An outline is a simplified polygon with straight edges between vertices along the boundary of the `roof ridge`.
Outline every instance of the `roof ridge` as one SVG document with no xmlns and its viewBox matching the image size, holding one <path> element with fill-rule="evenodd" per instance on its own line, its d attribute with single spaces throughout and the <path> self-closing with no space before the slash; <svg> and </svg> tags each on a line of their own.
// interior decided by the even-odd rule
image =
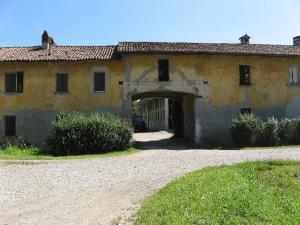
<svg viewBox="0 0 300 225">
<path fill-rule="evenodd" d="M 54 45 L 51 47 L 116 47 L 119 45 Z M 34 45 L 32 46 L 4 46 L 0 46 L 0 48 L 38 48 L 42 46 L 38 45 Z"/>
<path fill-rule="evenodd" d="M 214 45 L 225 45 L 250 46 L 288 46 L 295 47 L 294 45 L 280 44 L 263 44 L 259 43 L 257 44 L 253 44 L 241 45 L 240 43 L 236 43 L 218 42 L 178 42 L 160 41 L 162 42 L 156 41 L 122 41 L 118 43 L 118 45 L 123 44 L 189 44 Z M 298 47 L 297 45 L 296 47 Z"/>
<path fill-rule="evenodd" d="M 56 45 L 56 47 L 117 47 L 117 45 Z"/>
<path fill-rule="evenodd" d="M 208 45 L 233 45 L 238 46 L 242 44 L 238 43 L 234 43 L 218 42 L 180 42 L 162 41 L 121 41 L 114 45 L 113 44 L 107 45 L 53 45 L 53 47 L 117 47 L 121 44 L 189 44 Z M 299 47 L 299 46 L 290 45 L 284 44 L 262 44 L 258 43 L 260 44 L 249 44 L 245 46 L 272 46 Z M 31 46 L 0 46 L 0 49 L 7 48 L 38 48 L 42 46 L 38 45 L 33 45 Z"/>
</svg>

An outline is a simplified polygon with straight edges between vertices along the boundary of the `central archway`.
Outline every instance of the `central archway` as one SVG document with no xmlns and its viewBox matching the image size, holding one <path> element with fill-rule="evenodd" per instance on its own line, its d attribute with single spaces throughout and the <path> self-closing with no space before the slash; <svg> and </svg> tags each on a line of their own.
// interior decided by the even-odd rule
<svg viewBox="0 0 300 225">
<path fill-rule="evenodd" d="M 127 97 L 131 98 L 131 103 L 138 100 L 140 101 L 146 99 L 158 100 L 163 99 L 167 100 L 168 104 L 169 114 L 170 118 L 163 117 L 163 119 L 170 121 L 170 128 L 174 133 L 174 137 L 184 137 L 194 143 L 195 123 L 195 111 L 194 109 L 195 95 L 188 93 L 172 91 L 168 91 L 164 90 L 165 91 L 155 91 L 135 93 Z M 148 117 L 143 119 L 147 120 L 145 124 L 149 125 Z M 154 119 L 158 119 L 160 114 Z"/>
<path fill-rule="evenodd" d="M 188 138 L 196 144 L 200 144 L 202 139 L 202 130 L 200 118 L 200 114 L 199 110 L 203 100 L 205 96 L 209 95 L 209 88 L 204 85 L 202 80 L 177 80 L 167 81 L 147 80 L 129 79 L 129 76 L 127 81 L 126 79 L 122 84 L 123 88 L 123 98 L 122 107 L 123 117 L 130 119 L 132 119 L 132 101 L 140 98 L 151 97 L 158 97 L 174 99 L 182 102 L 183 113 L 184 121 L 183 126 L 183 130 L 184 136 Z"/>
</svg>

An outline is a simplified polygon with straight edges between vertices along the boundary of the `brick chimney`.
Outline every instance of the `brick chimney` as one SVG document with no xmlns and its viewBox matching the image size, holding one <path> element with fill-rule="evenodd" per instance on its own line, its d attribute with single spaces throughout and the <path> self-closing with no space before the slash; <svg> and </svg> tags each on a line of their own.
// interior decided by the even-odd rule
<svg viewBox="0 0 300 225">
<path fill-rule="evenodd" d="M 239 38 L 241 45 L 248 45 L 250 43 L 250 39 L 251 37 L 246 34 L 245 35 Z"/>
<path fill-rule="evenodd" d="M 297 36 L 293 38 L 293 45 L 296 46 L 300 46 L 300 36 Z"/>
<path fill-rule="evenodd" d="M 54 45 L 55 43 L 52 37 L 51 38 L 46 30 L 45 30 L 43 34 L 42 35 L 42 41 L 41 45 L 42 49 L 49 49 L 50 47 L 50 45 Z"/>
</svg>

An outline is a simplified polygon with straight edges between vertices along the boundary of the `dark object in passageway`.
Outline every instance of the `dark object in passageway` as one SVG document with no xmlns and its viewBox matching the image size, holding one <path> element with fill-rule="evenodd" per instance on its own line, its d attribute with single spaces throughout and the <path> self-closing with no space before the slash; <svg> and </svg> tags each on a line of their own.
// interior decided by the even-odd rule
<svg viewBox="0 0 300 225">
<path fill-rule="evenodd" d="M 145 132 L 146 130 L 146 125 L 142 117 L 138 116 L 137 116 L 133 118 L 132 122 L 134 129 L 135 132 Z"/>
<path fill-rule="evenodd" d="M 174 137 L 177 138 L 182 137 L 183 135 L 183 116 L 182 103 L 179 101 L 175 101 L 173 100 L 171 104 L 171 107 L 172 121 L 174 132 Z"/>
</svg>

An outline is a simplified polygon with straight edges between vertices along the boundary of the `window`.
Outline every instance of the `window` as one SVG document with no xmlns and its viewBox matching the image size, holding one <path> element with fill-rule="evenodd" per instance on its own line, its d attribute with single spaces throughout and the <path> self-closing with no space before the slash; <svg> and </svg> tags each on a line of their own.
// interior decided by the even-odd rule
<svg viewBox="0 0 300 225">
<path fill-rule="evenodd" d="M 15 136 L 16 134 L 16 117 L 14 116 L 6 116 L 4 117 L 5 127 L 5 136 Z"/>
<path fill-rule="evenodd" d="M 299 73 L 300 71 L 299 67 L 295 65 L 291 65 L 293 66 L 290 66 L 289 71 L 289 84 L 292 85 L 300 85 Z"/>
<path fill-rule="evenodd" d="M 56 92 L 67 92 L 68 90 L 68 73 L 57 73 L 56 76 Z"/>
<path fill-rule="evenodd" d="M 248 65 L 240 65 L 240 85 L 248 85 L 252 84 L 250 82 L 250 66 Z"/>
<path fill-rule="evenodd" d="M 240 111 L 241 114 L 251 114 L 251 109 L 249 108 L 241 108 Z"/>
<path fill-rule="evenodd" d="M 99 92 L 104 92 L 106 88 L 105 81 L 105 72 L 94 72 L 94 91 Z"/>
<path fill-rule="evenodd" d="M 23 72 L 19 72 L 15 73 L 9 73 L 5 74 L 5 92 L 23 92 Z"/>
<path fill-rule="evenodd" d="M 167 60 L 159 60 L 158 63 L 158 75 L 159 81 L 169 81 L 169 61 Z"/>
</svg>

